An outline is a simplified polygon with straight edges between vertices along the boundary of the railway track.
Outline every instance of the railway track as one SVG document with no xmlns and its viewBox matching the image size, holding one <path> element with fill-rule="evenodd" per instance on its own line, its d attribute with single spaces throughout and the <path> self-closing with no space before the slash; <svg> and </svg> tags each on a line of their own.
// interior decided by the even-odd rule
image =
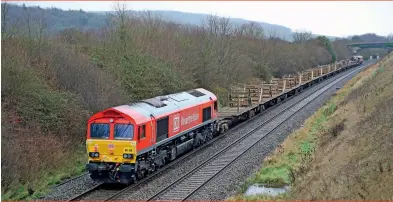
<svg viewBox="0 0 393 202">
<path fill-rule="evenodd" d="M 306 98 L 297 102 L 285 109 L 274 117 L 266 121 L 262 124 L 233 142 L 233 143 L 229 145 L 192 170 L 187 173 L 180 178 L 163 189 L 147 200 L 147 201 L 158 200 L 185 200 L 222 171 L 233 162 L 249 150 L 256 144 L 261 141 L 282 124 L 306 106 L 324 92 L 340 81 L 358 70 L 358 68 L 342 76 L 326 86 L 322 87 Z"/>
<path fill-rule="evenodd" d="M 194 193 L 211 179 L 218 174 L 228 166 L 251 148 L 287 120 L 326 90 L 351 74 L 359 70 L 359 68 L 346 74 L 345 74 L 326 86 L 321 87 L 317 89 L 310 95 L 304 99 L 294 103 L 278 113 L 273 117 L 265 121 L 250 132 L 244 135 L 190 171 L 171 184 L 160 191 L 147 200 L 184 200 Z M 184 155 L 175 161 L 167 165 L 161 169 L 132 185 L 126 188 L 114 189 L 109 189 L 102 184 L 100 184 L 87 191 L 72 198 L 70 201 L 85 200 L 113 200 L 121 197 L 121 195 L 134 188 L 146 182 L 177 163 L 211 144 L 230 132 L 234 130 L 265 113 L 261 113 L 251 119 L 239 124 L 226 133 L 213 139 L 208 143 L 193 151 Z M 280 105 L 275 105 L 264 112 L 270 111 Z"/>
<path fill-rule="evenodd" d="M 72 198 L 67 201 L 89 200 L 93 199 L 95 200 L 109 200 L 113 199 L 119 195 L 140 185 L 147 182 L 154 177 L 157 176 L 167 169 L 171 167 L 185 159 L 190 156 L 200 151 L 234 131 L 242 127 L 252 121 L 258 118 L 264 114 L 276 108 L 282 104 L 292 99 L 293 97 L 288 98 L 288 99 L 281 101 L 281 103 L 268 108 L 261 113 L 256 115 L 250 119 L 240 123 L 230 129 L 225 133 L 212 139 L 212 140 L 190 152 L 183 155 L 179 158 L 160 169 L 150 175 L 139 181 L 137 183 L 123 189 L 117 190 L 118 191 L 109 189 L 101 183 L 82 193 L 72 197 Z M 98 195 L 97 192 L 102 192 Z M 81 177 L 79 176 L 74 178 Z M 107 196 L 106 199 L 104 196 Z M 88 173 L 84 174 L 87 175 Z"/>
</svg>

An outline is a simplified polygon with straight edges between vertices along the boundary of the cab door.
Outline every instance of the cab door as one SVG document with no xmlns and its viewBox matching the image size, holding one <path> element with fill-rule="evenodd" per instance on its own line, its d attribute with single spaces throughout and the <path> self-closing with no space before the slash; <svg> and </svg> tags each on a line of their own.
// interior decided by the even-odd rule
<svg viewBox="0 0 393 202">
<path fill-rule="evenodd" d="M 152 121 L 151 121 L 138 125 L 138 130 L 137 140 L 138 144 L 137 148 L 138 152 L 148 148 L 154 144 L 154 134 L 153 136 L 154 130 L 154 122 Z"/>
</svg>

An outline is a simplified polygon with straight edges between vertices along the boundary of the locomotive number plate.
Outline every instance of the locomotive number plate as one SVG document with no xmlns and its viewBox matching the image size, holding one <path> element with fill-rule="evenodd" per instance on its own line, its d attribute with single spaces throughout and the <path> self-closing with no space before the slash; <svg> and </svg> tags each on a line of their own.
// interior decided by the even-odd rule
<svg viewBox="0 0 393 202">
<path fill-rule="evenodd" d="M 128 153 L 132 152 L 132 148 L 124 148 L 124 153 Z"/>
</svg>

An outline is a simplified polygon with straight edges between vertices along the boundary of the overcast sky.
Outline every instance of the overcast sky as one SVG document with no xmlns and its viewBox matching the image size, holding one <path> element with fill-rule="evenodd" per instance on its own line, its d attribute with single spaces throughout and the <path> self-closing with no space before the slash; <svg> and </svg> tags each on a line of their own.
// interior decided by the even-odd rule
<svg viewBox="0 0 393 202">
<path fill-rule="evenodd" d="M 203 1 L 199 2 L 193 1 L 184 2 L 176 1 L 161 1 L 157 2 L 149 1 L 127 1 L 128 8 L 134 10 L 170 10 L 197 13 L 216 14 L 220 16 L 241 18 L 256 21 L 260 21 L 287 26 L 293 30 L 302 29 L 306 29 L 318 34 L 341 37 L 351 35 L 369 33 L 374 33 L 385 36 L 393 32 L 393 1 L 338 1 L 320 2 L 300 1 L 302 2 L 280 1 L 271 2 L 263 1 L 231 1 L 227 2 L 221 1 Z M 81 1 L 73 2 L 65 1 L 61 2 L 57 1 L 33 2 L 22 2 L 29 6 L 38 5 L 42 7 L 55 7 L 67 10 L 70 9 L 81 9 L 87 11 L 108 11 L 113 10 L 114 1 Z"/>
</svg>

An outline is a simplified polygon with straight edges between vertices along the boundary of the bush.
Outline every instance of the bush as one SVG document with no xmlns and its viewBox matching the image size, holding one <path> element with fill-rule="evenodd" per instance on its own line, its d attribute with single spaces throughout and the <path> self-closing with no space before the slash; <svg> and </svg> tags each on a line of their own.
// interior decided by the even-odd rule
<svg viewBox="0 0 393 202">
<path fill-rule="evenodd" d="M 16 199 L 22 199 L 27 196 L 42 188 L 49 173 L 58 174 L 62 172 L 73 172 L 77 164 L 74 164 L 84 156 L 76 157 L 73 155 L 83 147 L 85 136 L 85 124 L 88 117 L 91 113 L 83 107 L 77 95 L 69 92 L 54 89 L 40 76 L 38 64 L 36 58 L 28 56 L 26 49 L 18 45 L 17 41 L 3 43 L 2 60 L 2 169 L 3 176 L 2 181 L 3 194 L 8 192 L 7 196 Z"/>
</svg>

